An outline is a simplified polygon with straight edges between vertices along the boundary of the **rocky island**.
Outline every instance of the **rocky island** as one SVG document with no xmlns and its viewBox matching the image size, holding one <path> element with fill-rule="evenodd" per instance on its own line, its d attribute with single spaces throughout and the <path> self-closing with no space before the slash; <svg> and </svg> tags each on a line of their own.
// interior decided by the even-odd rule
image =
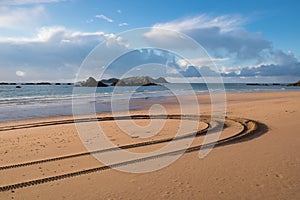
<svg viewBox="0 0 300 200">
<path fill-rule="evenodd" d="M 106 87 L 109 85 L 102 83 L 104 82 L 98 81 L 96 81 L 93 77 L 89 77 L 86 81 L 81 84 L 82 87 Z"/>
<path fill-rule="evenodd" d="M 118 81 L 112 84 L 112 86 L 154 86 L 159 84 L 160 83 L 168 83 L 165 79 L 161 77 L 156 79 L 154 79 L 148 76 L 137 76 L 135 77 L 130 77 L 118 80 Z"/>
<path fill-rule="evenodd" d="M 131 77 L 120 79 L 115 78 L 105 79 L 100 80 L 102 81 L 97 81 L 92 77 L 90 77 L 85 81 L 79 84 L 78 86 L 85 87 L 98 87 L 117 86 L 152 86 L 159 85 L 159 83 L 168 83 L 164 78 L 160 77 L 156 79 L 152 78 L 148 76 L 134 76 L 136 77 Z"/>
</svg>

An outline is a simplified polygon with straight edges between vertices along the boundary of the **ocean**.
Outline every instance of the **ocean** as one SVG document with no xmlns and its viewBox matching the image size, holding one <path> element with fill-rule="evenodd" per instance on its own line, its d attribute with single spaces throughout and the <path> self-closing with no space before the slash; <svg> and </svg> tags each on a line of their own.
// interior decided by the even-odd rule
<svg viewBox="0 0 300 200">
<path fill-rule="evenodd" d="M 21 88 L 18 88 L 14 85 L 0 85 L 0 121 L 6 121 L 46 117 L 63 116 L 68 116 L 73 114 L 72 110 L 72 106 L 82 107 L 83 112 L 80 114 L 89 114 L 92 109 L 85 109 L 87 105 L 98 113 L 111 111 L 111 99 L 114 98 L 115 105 L 117 105 L 117 109 L 121 111 L 129 108 L 124 106 L 124 102 L 130 95 L 130 101 L 137 101 L 141 99 L 146 99 L 154 102 L 159 99 L 165 99 L 171 96 L 177 95 L 204 94 L 208 94 L 210 92 L 218 93 L 219 92 L 225 92 L 220 89 L 218 84 L 211 84 L 209 91 L 205 83 L 194 83 L 190 84 L 180 83 L 169 83 L 164 85 L 152 86 L 128 87 L 101 87 L 97 88 L 79 87 L 75 87 L 72 85 L 21 85 Z M 300 91 L 300 87 L 291 87 L 280 85 L 271 85 L 267 86 L 259 85 L 249 85 L 242 83 L 225 83 L 224 85 L 226 93 L 245 93 L 275 91 Z M 140 108 L 137 106 L 131 106 L 130 109 L 135 109 Z"/>
</svg>

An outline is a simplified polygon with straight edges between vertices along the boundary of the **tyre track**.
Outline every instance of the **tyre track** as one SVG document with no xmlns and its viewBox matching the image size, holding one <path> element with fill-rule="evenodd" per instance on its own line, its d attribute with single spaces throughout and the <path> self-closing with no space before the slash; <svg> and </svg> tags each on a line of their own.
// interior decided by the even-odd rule
<svg viewBox="0 0 300 200">
<path fill-rule="evenodd" d="M 27 128 L 34 128 L 46 126 L 56 125 L 60 125 L 78 123 L 82 123 L 100 121 L 124 120 L 137 119 L 178 119 L 195 120 L 199 119 L 199 116 L 193 115 L 143 115 L 133 115 L 129 116 L 125 116 L 107 117 L 84 118 L 76 119 L 71 119 L 55 121 L 45 122 L 30 123 L 11 126 L 4 126 L 0 127 L 0 132 L 2 131 L 6 131 L 22 129 Z M 208 117 L 206 114 L 205 116 L 201 116 L 201 118 L 204 117 Z"/>
<path fill-rule="evenodd" d="M 234 142 L 241 139 L 254 134 L 259 131 L 259 125 L 257 122 L 246 119 L 238 118 L 228 118 L 225 120 L 231 120 L 241 124 L 243 128 L 240 132 L 230 137 L 210 143 L 202 145 L 191 147 L 187 149 L 183 149 L 151 156 L 122 162 L 104 166 L 98 167 L 60 175 L 38 179 L 19 183 L 9 185 L 0 187 L 0 192 L 9 191 L 9 190 L 21 188 L 50 182 L 64 179 L 97 172 L 132 164 L 146 161 L 155 159 L 166 156 L 170 156 L 175 155 L 197 151 L 201 149 L 210 148 L 214 145 L 217 146 L 221 146 L 231 142 Z M 10 168 L 21 167 L 36 164 L 44 162 L 49 162 L 63 159 L 75 157 L 80 156 L 83 154 L 89 154 L 91 153 L 82 153 L 82 154 L 78 154 L 67 156 L 44 160 L 36 161 L 29 163 L 24 163 L 18 164 Z M 123 148 L 133 148 L 141 146 L 151 145 L 151 142 L 155 142 L 153 144 L 159 143 L 166 142 L 170 141 L 170 138 L 161 140 L 127 145 L 123 146 Z M 139 119 L 145 117 L 145 115 L 138 115 L 133 118 L 131 117 L 122 117 L 118 119 Z M 173 118 L 177 119 L 182 116 L 179 115 L 168 115 L 169 119 Z M 203 130 L 195 134 L 200 135 L 207 132 L 208 126 L 207 129 Z M 9 169 L 9 166 L 4 166 L 2 170 Z M 196 119 L 191 116 L 187 116 L 191 120 Z M 109 150 L 112 151 L 119 148 L 113 148 Z M 146 116 L 146 119 L 150 119 L 150 116 Z M 116 118 L 111 118 L 111 120 L 116 120 Z M 196 117 L 199 119 L 199 116 Z"/>
<path fill-rule="evenodd" d="M 168 138 L 157 140 L 150 141 L 137 143 L 133 144 L 125 145 L 107 149 L 91 151 L 92 152 L 86 152 L 75 154 L 63 156 L 52 158 L 40 160 L 29 162 L 16 164 L 12 165 L 2 166 L 0 167 L 0 171 L 10 169 L 28 166 L 38 164 L 56 161 L 85 156 L 93 154 L 105 153 L 106 152 L 117 151 L 121 149 L 128 149 L 146 146 L 158 144 L 167 143 L 167 142 L 179 140 L 194 137 L 198 137 L 203 135 L 206 134 L 210 126 L 208 123 L 207 126 L 203 129 L 194 133 L 192 133 L 174 138 Z"/>
</svg>

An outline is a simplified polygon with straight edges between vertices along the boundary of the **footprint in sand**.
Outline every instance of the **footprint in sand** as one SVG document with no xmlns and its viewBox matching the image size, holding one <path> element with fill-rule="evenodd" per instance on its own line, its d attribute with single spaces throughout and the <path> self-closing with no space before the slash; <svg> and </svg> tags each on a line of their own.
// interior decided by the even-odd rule
<svg viewBox="0 0 300 200">
<path fill-rule="evenodd" d="M 276 177 L 282 179 L 283 177 L 283 175 L 279 174 L 275 174 Z"/>
</svg>

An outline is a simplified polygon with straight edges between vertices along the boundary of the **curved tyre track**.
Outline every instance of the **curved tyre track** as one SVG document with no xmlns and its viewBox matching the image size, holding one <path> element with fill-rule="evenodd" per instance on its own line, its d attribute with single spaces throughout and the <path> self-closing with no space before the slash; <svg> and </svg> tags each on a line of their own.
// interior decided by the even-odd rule
<svg viewBox="0 0 300 200">
<path fill-rule="evenodd" d="M 117 151 L 121 149 L 129 149 L 133 148 L 146 146 L 158 144 L 179 140 L 187 138 L 196 137 L 206 134 L 209 128 L 212 130 L 219 124 L 212 125 L 208 123 L 209 119 L 207 116 L 201 116 L 202 120 L 206 125 L 205 128 L 195 133 L 191 133 L 174 138 L 174 137 L 157 140 L 142 142 L 131 144 L 116 147 L 107 149 L 97 150 L 89 152 L 86 152 L 63 156 L 52 158 L 34 161 L 16 164 L 12 165 L 2 166 L 0 167 L 0 171 L 3 170 L 10 169 L 38 164 L 56 161 L 73 158 L 95 154 L 108 152 L 113 151 Z M 191 116 L 187 116 L 183 117 L 183 119 L 181 115 L 167 115 L 169 116 L 161 115 L 152 116 L 144 115 L 136 115 L 129 117 L 125 116 L 115 118 L 109 117 L 101 118 L 97 118 L 97 121 L 110 121 L 114 120 L 143 119 L 157 119 L 174 119 L 193 120 L 197 120 L 198 118 Z M 52 125 L 58 125 L 63 123 L 55 123 L 57 122 L 51 123 L 46 122 L 41 125 L 40 123 L 36 124 L 26 124 L 26 129 L 28 125 L 32 126 L 30 128 L 40 127 L 41 126 L 45 126 L 45 124 Z M 79 122 L 92 122 L 84 119 Z M 69 120 L 67 120 L 65 124 L 69 124 Z M 10 130 L 14 130 L 12 126 L 11 128 Z M 20 126 L 16 126 L 20 129 Z"/>
<path fill-rule="evenodd" d="M 219 140 L 215 142 L 195 146 L 184 149 L 168 152 L 152 156 L 140 158 L 108 165 L 84 170 L 80 170 L 75 172 L 67 173 L 60 175 L 37 179 L 4 186 L 0 186 L 0 192 L 9 191 L 9 190 L 21 188 L 50 182 L 78 176 L 97 172 L 132 164 L 146 161 L 155 159 L 166 156 L 175 155 L 197 151 L 201 149 L 210 148 L 214 145 L 216 146 L 220 146 L 233 143 L 238 142 L 244 139 L 249 139 L 259 135 L 263 133 L 267 130 L 265 125 L 258 122 L 246 119 L 240 118 L 227 118 L 225 119 L 240 123 L 243 127 L 243 129 L 235 135 Z M 100 153 L 108 151 L 114 151 L 120 148 L 125 149 L 133 148 L 161 143 L 168 142 L 175 138 L 167 138 L 164 139 L 121 146 L 122 147 L 100 150 L 98 151 L 82 153 L 65 156 L 54 158 L 36 161 L 1 167 L 0 170 L 2 170 L 26 166 L 65 159 L 88 155 L 91 153 Z M 135 116 L 108 117 L 93 119 L 99 121 L 138 119 L 176 119 L 195 120 L 199 120 L 200 116 L 163 115 L 152 116 L 146 115 L 133 115 Z M 22 126 L 17 126 L 17 129 L 26 128 L 30 127 L 31 128 L 43 126 L 56 125 L 63 123 L 51 122 L 46 122 L 44 123 L 26 124 L 26 127 Z M 204 134 L 208 131 L 210 122 L 210 116 L 201 117 L 204 122 L 208 124 L 206 128 L 196 133 L 196 136 L 199 136 Z M 182 139 L 188 137 L 194 137 L 195 133 L 192 133 L 175 139 Z M 82 119 L 78 123 L 85 122 L 89 122 L 92 120 Z M 71 123 L 70 120 L 66 120 L 64 124 Z M 10 130 L 14 130 L 14 127 L 9 126 Z M 226 120 L 224 127 L 226 128 Z"/>
</svg>

